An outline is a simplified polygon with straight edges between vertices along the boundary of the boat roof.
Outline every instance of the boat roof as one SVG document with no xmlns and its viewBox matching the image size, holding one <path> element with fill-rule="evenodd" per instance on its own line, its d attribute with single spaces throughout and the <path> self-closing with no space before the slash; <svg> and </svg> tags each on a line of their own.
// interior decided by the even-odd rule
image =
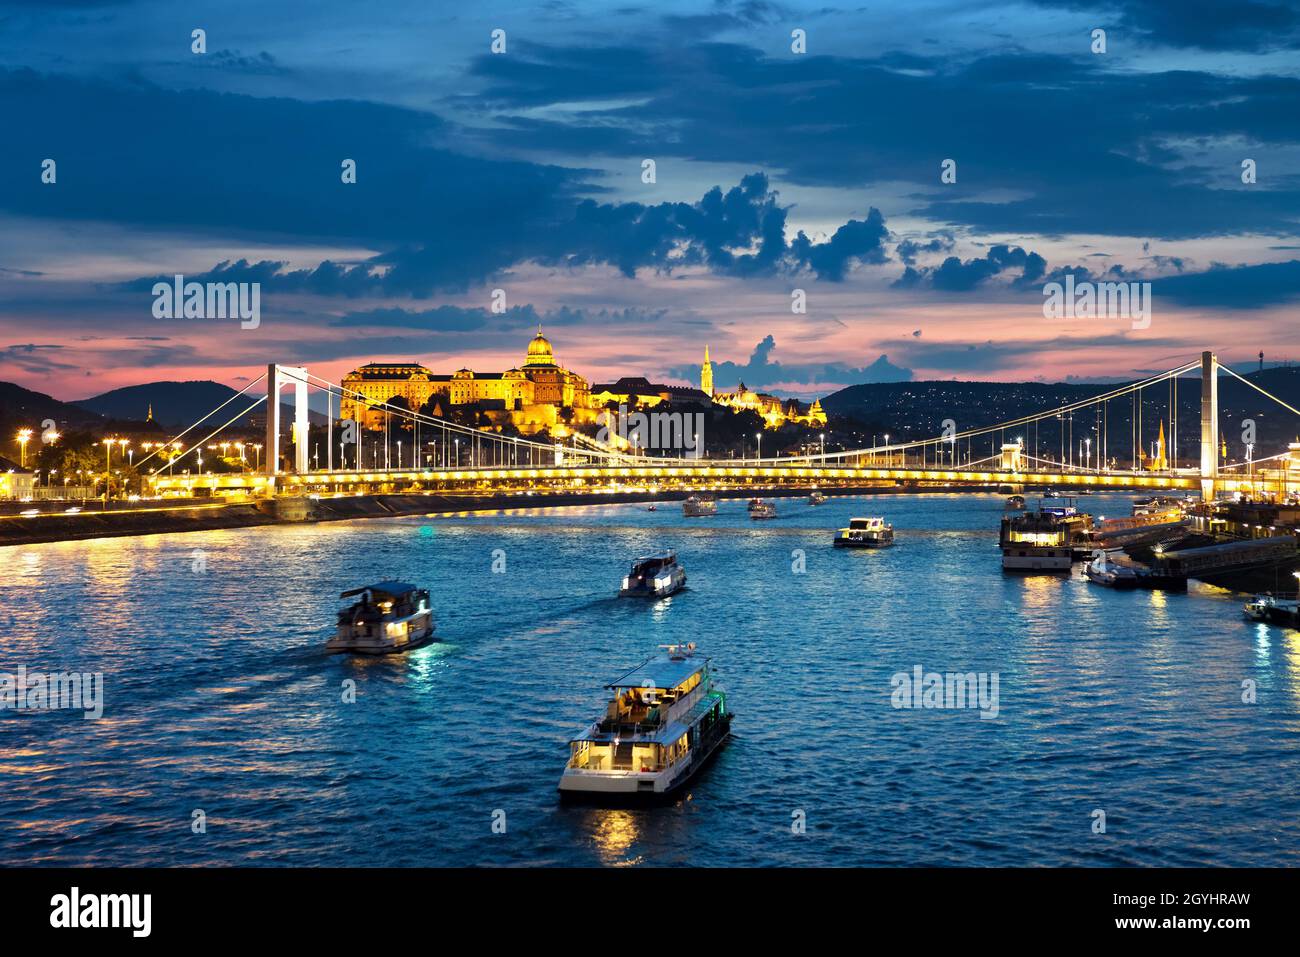
<svg viewBox="0 0 1300 957">
<path fill-rule="evenodd" d="M 418 586 L 404 582 L 390 580 L 345 591 L 340 594 L 340 599 L 355 596 L 367 592 L 374 594 L 383 594 L 396 597 L 418 590 Z"/>
<path fill-rule="evenodd" d="M 643 687 L 665 689 L 673 688 L 707 665 L 709 659 L 701 657 L 673 657 L 666 654 L 651 659 L 607 685 L 608 689 L 638 688 Z"/>
<path fill-rule="evenodd" d="M 667 550 L 662 552 L 638 557 L 634 560 L 633 564 L 638 565 L 647 562 L 654 561 L 675 560 L 675 552 L 671 550 Z"/>
</svg>

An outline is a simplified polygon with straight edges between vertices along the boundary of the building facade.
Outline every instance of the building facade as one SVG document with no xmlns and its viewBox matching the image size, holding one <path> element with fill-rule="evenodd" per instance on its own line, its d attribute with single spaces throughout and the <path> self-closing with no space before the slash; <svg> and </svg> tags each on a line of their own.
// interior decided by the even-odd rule
<svg viewBox="0 0 1300 957">
<path fill-rule="evenodd" d="M 550 342 L 539 331 L 529 343 L 523 366 L 502 372 L 477 372 L 465 367 L 451 374 L 439 374 L 418 363 L 369 363 L 343 377 L 345 396 L 340 405 L 341 418 L 357 420 L 367 429 L 382 428 L 385 415 L 384 405 L 400 397 L 411 410 L 417 411 L 434 399 L 447 411 L 456 406 L 479 405 L 495 426 L 511 425 L 527 435 L 547 429 L 566 419 L 582 421 L 593 417 L 589 386 L 585 378 L 557 364 Z"/>
</svg>

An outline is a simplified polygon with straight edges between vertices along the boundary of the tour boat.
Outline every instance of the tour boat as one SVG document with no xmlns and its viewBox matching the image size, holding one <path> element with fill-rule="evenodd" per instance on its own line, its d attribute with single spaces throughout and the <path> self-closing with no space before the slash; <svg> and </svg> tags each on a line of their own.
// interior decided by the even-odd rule
<svg viewBox="0 0 1300 957">
<path fill-rule="evenodd" d="M 683 517 L 700 517 L 717 515 L 717 502 L 713 498 L 699 495 L 690 495 L 683 503 Z"/>
<path fill-rule="evenodd" d="M 1025 506 L 1025 499 L 1023 495 L 1016 494 L 1008 497 L 1006 501 L 1006 510 L 1023 510 Z"/>
<path fill-rule="evenodd" d="M 686 583 L 686 573 L 677 562 L 675 552 L 668 551 L 655 555 L 642 557 L 635 560 L 627 576 L 623 579 L 620 597 L 665 597 L 679 591 Z"/>
<path fill-rule="evenodd" d="M 562 800 L 584 800 L 600 803 L 661 801 L 677 795 L 727 741 L 732 717 L 723 692 L 715 686 L 708 658 L 695 656 L 695 643 L 665 646 L 662 653 L 606 686 L 613 693 L 601 718 L 570 742 L 570 758 L 557 786 Z"/>
<path fill-rule="evenodd" d="M 424 645 L 433 639 L 435 629 L 428 591 L 404 582 L 387 581 L 342 592 L 340 600 L 361 596 L 358 601 L 338 613 L 337 632 L 326 644 L 326 651 L 373 655 L 380 655 L 406 651 Z"/>
<path fill-rule="evenodd" d="M 1092 551 L 1089 539 L 1092 522 L 1091 516 L 1077 511 L 1071 499 L 1066 504 L 1062 505 L 1040 503 L 1037 511 L 1002 517 L 999 538 L 1003 569 L 1010 571 L 1039 572 L 1069 572 L 1076 555 Z"/>
<path fill-rule="evenodd" d="M 773 503 L 757 500 L 756 504 L 752 502 L 749 509 L 750 518 L 754 520 L 773 519 L 777 517 L 777 512 L 776 505 Z"/>
<path fill-rule="evenodd" d="M 1108 587 L 1119 589 L 1131 589 L 1139 586 L 1139 574 L 1132 568 L 1112 562 L 1107 556 L 1103 553 L 1085 566 L 1085 574 L 1090 582 Z"/>
<path fill-rule="evenodd" d="M 851 518 L 849 526 L 838 530 L 833 543 L 835 547 L 852 547 L 875 548 L 891 546 L 894 542 L 894 532 L 891 524 L 887 524 L 882 517 L 868 517 L 864 518 Z"/>
<path fill-rule="evenodd" d="M 818 491 L 814 491 L 809 494 L 808 503 L 811 506 L 817 506 L 827 502 L 827 497 Z"/>
<path fill-rule="evenodd" d="M 749 500 L 748 505 L 748 510 L 752 512 L 764 504 L 762 498 L 754 498 Z"/>
</svg>

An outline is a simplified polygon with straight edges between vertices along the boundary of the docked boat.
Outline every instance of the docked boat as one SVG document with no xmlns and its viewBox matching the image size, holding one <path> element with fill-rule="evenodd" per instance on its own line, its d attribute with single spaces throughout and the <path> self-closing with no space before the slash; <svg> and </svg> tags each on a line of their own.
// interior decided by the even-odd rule
<svg viewBox="0 0 1300 957">
<path fill-rule="evenodd" d="M 1040 501 L 1037 510 L 1002 517 L 999 539 L 1003 569 L 1010 571 L 1037 572 L 1069 572 L 1077 555 L 1086 556 L 1092 548 L 1089 538 L 1092 525 L 1091 516 L 1077 511 L 1072 499 L 1066 499 L 1065 504 L 1045 504 Z"/>
<path fill-rule="evenodd" d="M 690 495 L 683 503 L 683 517 L 702 517 L 717 515 L 717 502 L 713 498 L 700 495 Z"/>
<path fill-rule="evenodd" d="M 665 651 L 606 686 L 612 694 L 603 716 L 570 742 L 570 757 L 557 787 L 563 800 L 651 802 L 675 797 L 727 741 L 732 717 L 724 693 L 716 687 L 708 658 L 696 656 L 694 643 L 666 646 Z"/>
<path fill-rule="evenodd" d="M 1085 566 L 1085 575 L 1090 582 L 1115 589 L 1133 589 L 1139 586 L 1139 575 L 1135 569 L 1111 561 L 1103 552 Z"/>
<path fill-rule="evenodd" d="M 773 519 L 777 517 L 776 504 L 757 499 L 756 503 L 751 503 L 749 510 L 750 518 L 754 520 Z"/>
<path fill-rule="evenodd" d="M 360 598 L 338 614 L 336 635 L 325 643 L 328 652 L 380 655 L 402 652 L 419 647 L 432 641 L 435 629 L 428 591 L 407 583 L 392 580 L 342 592 L 339 599 Z"/>
<path fill-rule="evenodd" d="M 655 555 L 642 557 L 635 560 L 627 576 L 623 579 L 620 597 L 665 597 L 679 591 L 686 583 L 686 572 L 677 562 L 675 552 L 668 551 Z"/>
<path fill-rule="evenodd" d="M 891 524 L 887 524 L 881 516 L 861 518 L 851 518 L 849 527 L 838 529 L 833 543 L 835 547 L 847 547 L 878 548 L 891 546 L 894 542 L 894 531 Z"/>
<path fill-rule="evenodd" d="M 827 497 L 818 491 L 813 490 L 808 497 L 808 504 L 811 506 L 817 506 L 823 504 L 827 501 Z"/>
<path fill-rule="evenodd" d="M 1276 624 L 1295 626 L 1300 615 L 1300 600 L 1277 597 L 1271 593 L 1263 593 L 1257 595 L 1244 605 L 1243 612 L 1251 620 Z"/>
</svg>

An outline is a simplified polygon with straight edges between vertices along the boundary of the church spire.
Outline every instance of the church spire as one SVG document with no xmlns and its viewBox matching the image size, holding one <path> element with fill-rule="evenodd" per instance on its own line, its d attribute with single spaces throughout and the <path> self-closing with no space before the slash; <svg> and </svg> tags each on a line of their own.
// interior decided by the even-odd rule
<svg viewBox="0 0 1300 957">
<path fill-rule="evenodd" d="M 704 354 L 704 360 L 701 369 L 701 390 L 708 396 L 712 398 L 714 394 L 713 385 L 713 374 L 709 354 L 709 348 L 706 343 Z"/>
</svg>

